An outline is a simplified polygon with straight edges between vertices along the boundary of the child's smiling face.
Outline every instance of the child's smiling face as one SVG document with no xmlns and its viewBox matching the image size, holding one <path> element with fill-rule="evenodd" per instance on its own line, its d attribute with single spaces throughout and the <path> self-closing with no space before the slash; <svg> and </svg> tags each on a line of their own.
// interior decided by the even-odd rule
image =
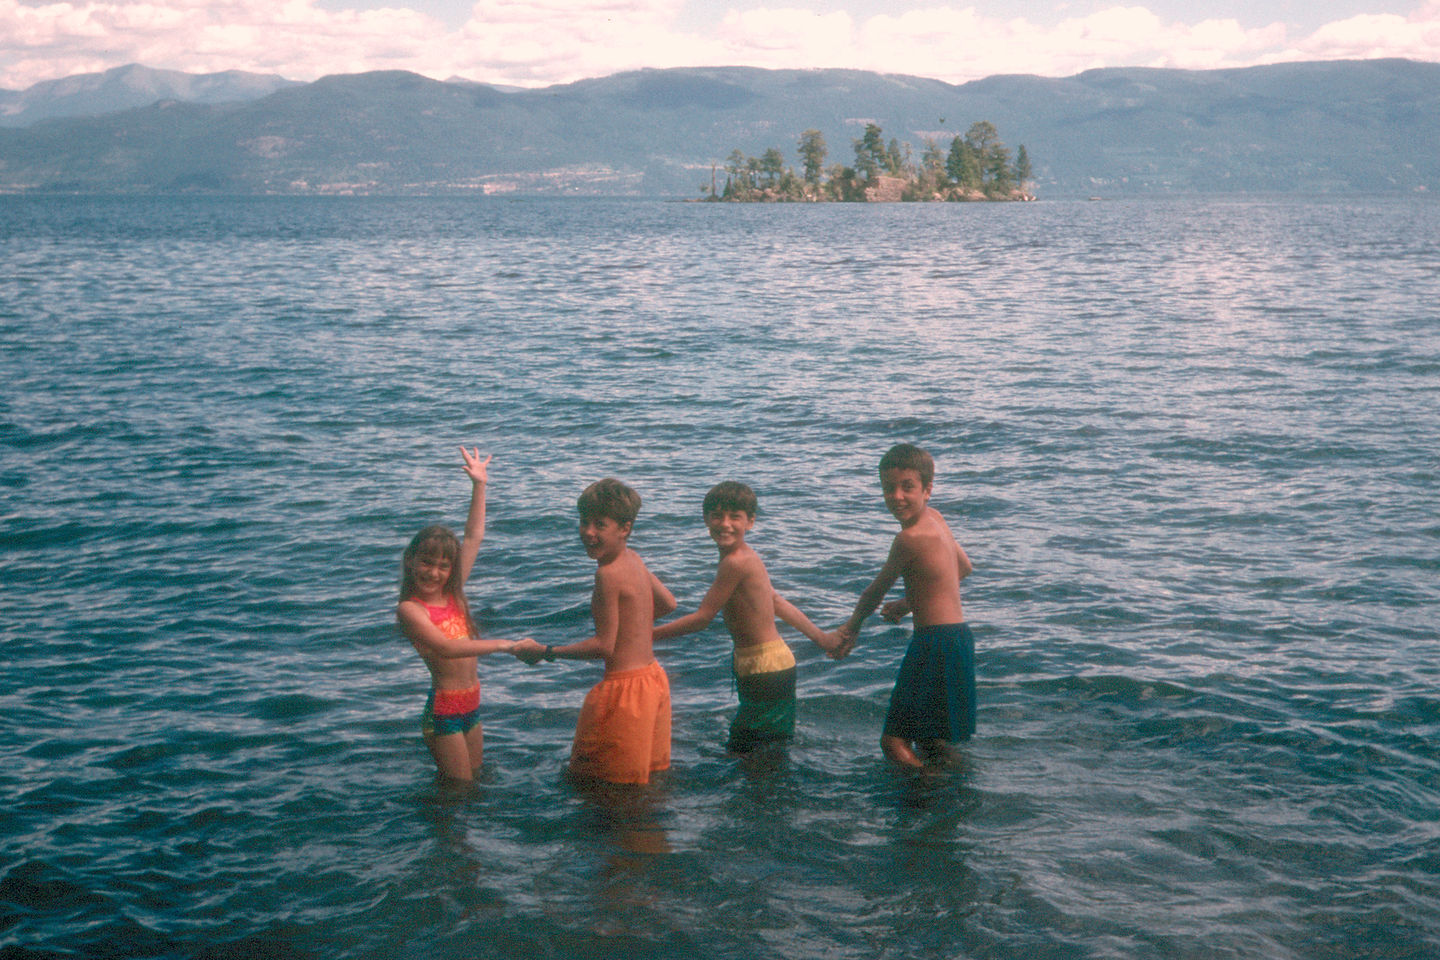
<svg viewBox="0 0 1440 960">
<path fill-rule="evenodd" d="M 597 561 L 615 559 L 624 549 L 632 526 L 629 522 L 622 524 L 609 516 L 583 517 L 579 524 L 579 536 L 588 556 Z"/>
<path fill-rule="evenodd" d="M 882 491 L 887 508 L 903 526 L 910 526 L 922 516 L 930 498 L 931 488 L 922 481 L 918 471 L 907 468 L 892 468 L 881 472 Z"/>
<path fill-rule="evenodd" d="M 753 526 L 754 521 L 752 516 L 743 510 L 728 510 L 716 509 L 705 514 L 705 522 L 710 535 L 721 551 L 731 549 L 743 543 L 745 535 Z"/>
<path fill-rule="evenodd" d="M 416 588 L 424 597 L 435 597 L 441 595 L 450 578 L 453 567 L 451 559 L 441 554 L 432 553 L 412 558 L 409 562 L 411 575 Z"/>
</svg>

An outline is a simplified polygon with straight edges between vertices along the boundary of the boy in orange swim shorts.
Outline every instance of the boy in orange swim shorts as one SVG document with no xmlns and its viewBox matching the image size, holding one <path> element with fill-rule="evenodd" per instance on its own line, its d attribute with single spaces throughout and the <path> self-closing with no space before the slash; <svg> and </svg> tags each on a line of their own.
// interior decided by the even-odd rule
<svg viewBox="0 0 1440 960">
<path fill-rule="evenodd" d="M 580 540 L 597 566 L 591 604 L 596 633 L 588 639 L 559 647 L 528 640 L 517 642 L 511 652 L 527 663 L 557 659 L 603 659 L 606 676 L 587 693 L 577 724 L 570 762 L 572 776 L 624 784 L 648 784 L 651 774 L 670 765 L 671 712 L 668 679 L 653 654 L 653 625 L 656 617 L 673 612 L 677 601 L 627 545 L 641 502 L 638 493 L 619 481 L 608 477 L 587 487 L 578 500 Z"/>
</svg>

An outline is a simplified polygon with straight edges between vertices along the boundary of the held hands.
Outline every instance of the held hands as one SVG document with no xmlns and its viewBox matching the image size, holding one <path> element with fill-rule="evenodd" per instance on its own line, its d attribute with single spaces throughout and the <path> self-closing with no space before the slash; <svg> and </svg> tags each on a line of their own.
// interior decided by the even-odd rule
<svg viewBox="0 0 1440 960">
<path fill-rule="evenodd" d="M 514 643 L 509 651 L 521 661 L 533 666 L 545 657 L 547 647 L 530 638 L 526 638 Z"/>
<path fill-rule="evenodd" d="M 464 460 L 464 470 L 471 479 L 473 484 L 480 486 L 486 485 L 488 479 L 487 474 L 487 468 L 493 456 L 487 454 L 483 461 L 479 457 L 478 447 L 472 452 L 461 445 L 460 449 Z"/>
<path fill-rule="evenodd" d="M 858 632 L 849 631 L 845 624 L 826 634 L 832 644 L 825 647 L 828 656 L 837 661 L 845 658 L 853 649 L 858 639 Z"/>
</svg>

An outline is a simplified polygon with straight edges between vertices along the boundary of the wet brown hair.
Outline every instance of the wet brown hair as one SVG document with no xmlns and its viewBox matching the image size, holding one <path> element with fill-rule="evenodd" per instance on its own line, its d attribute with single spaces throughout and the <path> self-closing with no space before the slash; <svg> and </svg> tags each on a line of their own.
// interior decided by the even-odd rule
<svg viewBox="0 0 1440 960">
<path fill-rule="evenodd" d="M 758 499 L 752 488 L 745 484 L 737 481 L 724 481 L 711 488 L 704 499 L 702 507 L 702 517 L 707 516 L 713 511 L 727 511 L 736 510 L 746 513 L 753 519 L 758 509 Z"/>
<path fill-rule="evenodd" d="M 621 524 L 633 524 L 641 507 L 641 497 L 631 488 L 615 478 L 604 478 L 588 486 L 576 501 L 580 519 L 595 519 L 607 517 Z"/>
<path fill-rule="evenodd" d="M 903 443 L 891 447 L 883 456 L 879 465 L 879 471 L 882 475 L 886 470 L 899 469 L 909 469 L 917 472 L 923 486 L 928 487 L 932 485 L 935 467 L 933 457 L 923 449 L 913 444 Z"/>
</svg>

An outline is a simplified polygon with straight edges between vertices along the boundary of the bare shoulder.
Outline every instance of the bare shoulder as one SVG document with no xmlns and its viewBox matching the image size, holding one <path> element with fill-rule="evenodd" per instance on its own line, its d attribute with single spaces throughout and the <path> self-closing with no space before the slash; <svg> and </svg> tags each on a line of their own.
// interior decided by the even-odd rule
<svg viewBox="0 0 1440 960">
<path fill-rule="evenodd" d="M 629 548 L 613 563 L 606 568 L 616 589 L 643 589 L 647 594 L 651 586 L 648 568 L 639 554 Z"/>
<path fill-rule="evenodd" d="M 927 521 L 923 521 L 906 528 L 902 528 L 896 535 L 892 543 L 892 553 L 898 556 L 913 554 L 918 547 L 933 534 Z"/>
<path fill-rule="evenodd" d="M 934 525 L 938 534 L 942 536 L 947 540 L 951 541 L 955 540 L 953 533 L 949 525 L 944 516 L 932 507 L 927 508 L 927 517 Z"/>
<path fill-rule="evenodd" d="M 944 518 L 935 510 L 929 509 L 921 520 L 909 528 L 901 531 L 896 540 L 906 558 L 924 561 L 941 557 L 953 552 L 956 542 Z"/>
<path fill-rule="evenodd" d="M 408 636 L 422 624 L 429 622 L 429 614 L 419 602 L 413 599 L 406 599 L 397 604 L 396 611 L 396 621 Z"/>
<path fill-rule="evenodd" d="M 765 567 L 761 557 L 751 548 L 746 546 L 742 549 L 738 549 L 721 558 L 717 566 L 717 574 L 723 572 L 743 577 L 751 574 L 765 572 Z"/>
<path fill-rule="evenodd" d="M 747 545 L 746 551 L 749 564 L 751 569 L 764 573 L 767 570 L 765 564 L 759 553 Z"/>
<path fill-rule="evenodd" d="M 619 588 L 620 584 L 626 579 L 623 561 L 614 561 L 597 566 L 595 570 L 594 581 L 596 591 L 613 591 Z"/>
</svg>

